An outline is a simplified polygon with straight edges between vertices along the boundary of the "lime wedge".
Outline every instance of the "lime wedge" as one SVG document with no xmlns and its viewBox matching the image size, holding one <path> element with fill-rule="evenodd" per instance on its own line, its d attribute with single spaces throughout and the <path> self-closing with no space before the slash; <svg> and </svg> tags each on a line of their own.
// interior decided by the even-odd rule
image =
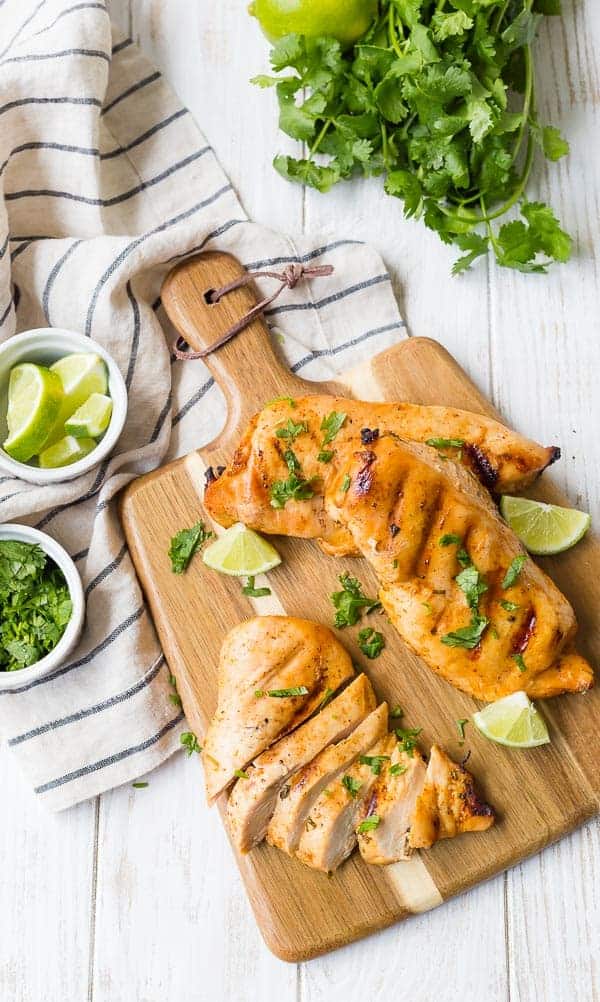
<svg viewBox="0 0 600 1002">
<path fill-rule="evenodd" d="M 2 447 L 12 458 L 20 462 L 27 462 L 44 447 L 50 436 L 64 400 L 63 388 L 58 376 L 45 367 L 29 363 L 22 363 L 10 370 L 7 418 L 9 435 Z"/>
<path fill-rule="evenodd" d="M 241 524 L 237 523 L 225 531 L 222 536 L 204 550 L 202 557 L 205 564 L 215 570 L 231 576 L 251 576 L 267 572 L 281 563 L 281 558 L 275 548 L 257 533 Z"/>
<path fill-rule="evenodd" d="M 492 703 L 473 715 L 473 721 L 480 732 L 490 740 L 512 748 L 530 748 L 549 743 L 550 739 L 545 721 L 531 702 L 525 692 L 519 691 Z"/>
<path fill-rule="evenodd" d="M 39 454 L 39 467 L 51 469 L 70 465 L 87 456 L 98 444 L 91 438 L 76 438 L 72 436 L 66 436 L 44 450 Z"/>
<path fill-rule="evenodd" d="M 64 427 L 67 435 L 72 435 L 77 438 L 98 438 L 105 432 L 110 422 L 112 411 L 112 401 L 110 397 L 99 393 L 93 393 L 82 406 L 78 408 L 66 422 Z"/>
<path fill-rule="evenodd" d="M 591 523 L 590 515 L 575 509 L 569 509 L 520 497 L 502 496 L 500 509 L 504 518 L 525 546 L 529 552 L 538 555 L 551 555 L 565 551 L 577 543 L 587 532 Z"/>
<path fill-rule="evenodd" d="M 76 353 L 65 356 L 51 366 L 51 371 L 59 376 L 64 390 L 65 398 L 52 433 L 48 440 L 48 444 L 52 444 L 62 438 L 65 433 L 65 423 L 87 400 L 93 393 L 106 394 L 108 390 L 108 376 L 105 361 L 98 355 L 90 351 L 89 353 Z"/>
</svg>

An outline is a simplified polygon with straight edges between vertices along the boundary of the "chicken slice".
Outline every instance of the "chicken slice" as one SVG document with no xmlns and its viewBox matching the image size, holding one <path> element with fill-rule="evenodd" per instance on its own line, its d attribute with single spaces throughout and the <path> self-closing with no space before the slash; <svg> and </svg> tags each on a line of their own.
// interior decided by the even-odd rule
<svg viewBox="0 0 600 1002">
<path fill-rule="evenodd" d="M 373 434 L 392 433 L 417 442 L 445 442 L 450 457 L 470 469 L 486 487 L 502 494 L 522 490 L 559 457 L 561 451 L 554 447 L 545 448 L 515 433 L 494 420 L 463 410 L 402 403 L 375 403 L 317 395 L 307 397 L 274 401 L 253 418 L 224 474 L 209 485 L 205 493 L 205 504 L 211 515 L 225 527 L 239 520 L 258 531 L 319 539 L 326 552 L 342 555 L 356 552 L 356 546 L 346 528 L 332 521 L 323 503 L 323 495 L 339 464 L 356 448 L 361 436 L 367 441 Z M 289 500 L 282 509 L 271 506 L 271 489 L 275 481 L 284 481 L 289 477 L 290 448 L 298 464 L 299 476 L 310 482 L 313 497 L 305 500 Z M 330 442 L 324 442 L 327 432 L 322 426 L 331 414 L 345 418 Z"/>
<path fill-rule="evenodd" d="M 313 868 L 326 872 L 333 872 L 351 854 L 357 843 L 356 827 L 363 805 L 369 801 L 371 793 L 378 780 L 379 770 L 383 769 L 398 745 L 393 734 L 388 734 L 369 749 L 366 756 L 362 756 L 341 776 L 323 790 L 309 813 L 314 825 L 309 826 L 303 831 L 296 855 L 303 862 Z M 372 761 L 365 762 L 365 757 Z"/>
<path fill-rule="evenodd" d="M 536 699 L 568 692 L 584 692 L 593 685 L 593 668 L 572 649 L 578 623 L 567 599 L 526 553 L 513 532 L 500 517 L 487 492 L 460 465 L 441 460 L 432 449 L 386 435 L 350 455 L 328 488 L 326 500 L 331 517 L 348 527 L 357 546 L 375 569 L 381 584 L 380 599 L 398 632 L 435 672 L 475 698 L 492 701 L 521 689 Z"/>
<path fill-rule="evenodd" d="M 452 838 L 464 832 L 474 832 L 488 830 L 494 823 L 495 818 L 492 808 L 477 797 L 472 775 L 460 765 L 454 763 L 438 745 L 432 745 L 424 786 L 416 804 L 411 820 L 409 842 L 411 848 L 430 848 L 437 840 Z"/>
<path fill-rule="evenodd" d="M 377 827 L 358 833 L 358 842 L 361 855 L 366 863 L 384 865 L 410 858 L 412 850 L 407 841 L 413 812 L 424 785 L 427 767 L 422 755 L 417 748 L 412 749 L 412 754 L 408 754 L 392 735 L 394 744 L 389 764 L 383 769 L 368 799 L 364 804 L 359 820 L 363 821 L 369 818 L 380 818 Z"/>
<path fill-rule="evenodd" d="M 242 769 L 281 735 L 293 729 L 317 710 L 320 704 L 354 674 L 351 659 L 329 629 L 309 621 L 283 616 L 264 616 L 251 619 L 234 628 L 225 639 L 221 650 L 218 673 L 218 706 L 205 737 L 203 759 L 208 801 L 212 802 L 233 780 L 237 771 Z M 269 695 L 299 687 L 307 689 L 306 695 L 284 696 Z"/>
<path fill-rule="evenodd" d="M 343 775 L 359 755 L 363 754 L 387 732 L 388 709 L 386 703 L 382 703 L 345 739 L 326 748 L 292 778 L 284 798 L 280 796 L 267 831 L 267 842 L 291 855 L 296 852 L 303 832 L 315 823 L 310 813 L 316 801 L 324 789 Z"/>
<path fill-rule="evenodd" d="M 279 797 L 286 792 L 286 785 L 292 776 L 301 769 L 332 742 L 340 741 L 351 732 L 374 710 L 376 703 L 374 692 L 366 676 L 362 673 L 316 715 L 261 754 L 247 770 L 248 778 L 240 778 L 232 788 L 227 807 L 227 817 L 233 843 L 242 852 L 248 852 L 264 838 Z"/>
</svg>

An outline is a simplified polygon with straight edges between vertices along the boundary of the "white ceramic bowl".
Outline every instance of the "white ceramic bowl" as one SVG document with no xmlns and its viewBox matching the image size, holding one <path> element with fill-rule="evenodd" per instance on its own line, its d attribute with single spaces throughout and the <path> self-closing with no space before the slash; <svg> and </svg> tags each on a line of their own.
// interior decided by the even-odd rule
<svg viewBox="0 0 600 1002">
<path fill-rule="evenodd" d="M 12 672 L 0 671 L 0 690 L 14 689 L 48 675 L 65 661 L 76 645 L 81 635 L 85 614 L 85 598 L 81 580 L 75 564 L 64 548 L 48 535 L 26 525 L 8 523 L 0 526 L 0 540 L 15 540 L 40 546 L 61 570 L 66 580 L 73 606 L 72 615 L 59 642 L 53 650 L 33 665 Z"/>
<path fill-rule="evenodd" d="M 113 449 L 123 429 L 127 413 L 127 391 L 121 372 L 112 358 L 100 344 L 78 333 L 58 328 L 38 328 L 12 337 L 0 346 L 0 442 L 4 441 L 8 434 L 6 419 L 8 404 L 8 386 L 10 371 L 16 364 L 27 362 L 48 365 L 71 353 L 92 352 L 101 356 L 107 365 L 109 389 L 113 404 L 113 408 L 109 427 L 95 449 L 82 459 L 68 466 L 55 469 L 44 469 L 14 460 L 0 447 L 0 469 L 21 479 L 37 484 L 56 483 L 74 479 L 96 467 Z"/>
</svg>

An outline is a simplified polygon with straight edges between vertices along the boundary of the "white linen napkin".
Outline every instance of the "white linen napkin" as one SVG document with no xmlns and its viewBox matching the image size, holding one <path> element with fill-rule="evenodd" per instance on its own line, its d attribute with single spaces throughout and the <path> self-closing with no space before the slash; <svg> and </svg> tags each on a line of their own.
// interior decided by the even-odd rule
<svg viewBox="0 0 600 1002">
<path fill-rule="evenodd" d="M 78 650 L 49 677 L 0 693 L 0 728 L 41 801 L 51 810 L 62 809 L 145 773 L 177 749 L 185 724 L 180 708 L 172 703 L 166 666 L 128 554 L 116 509 L 115 494 L 133 478 L 211 439 L 225 416 L 222 397 L 202 362 L 173 362 L 163 328 L 159 294 L 162 279 L 177 258 L 210 247 L 231 251 L 251 270 L 297 262 L 332 263 L 334 276 L 303 283 L 279 299 L 269 315 L 284 334 L 283 351 L 293 370 L 308 378 L 324 378 L 395 342 L 404 330 L 384 263 L 372 249 L 352 239 L 290 238 L 249 223 L 211 148 L 188 113 L 129 38 L 112 36 L 105 3 L 61 0 L 0 0 L 0 341 L 22 330 L 50 324 L 79 331 L 102 343 L 119 364 L 129 391 L 129 419 L 113 455 L 90 473 L 70 483 L 39 487 L 0 473 L 0 520 L 31 523 L 57 538 L 75 558 L 87 592 L 87 624 Z"/>
</svg>

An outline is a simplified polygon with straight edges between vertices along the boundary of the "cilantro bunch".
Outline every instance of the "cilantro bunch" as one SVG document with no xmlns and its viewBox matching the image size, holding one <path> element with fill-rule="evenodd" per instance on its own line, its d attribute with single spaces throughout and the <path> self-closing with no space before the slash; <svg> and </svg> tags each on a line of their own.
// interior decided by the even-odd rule
<svg viewBox="0 0 600 1002">
<path fill-rule="evenodd" d="M 72 614 L 72 603 L 64 575 L 39 546 L 12 540 L 1 540 L 0 545 L 0 671 L 13 671 L 32 665 L 53 649 L 61 638 Z"/>
<path fill-rule="evenodd" d="M 474 260 L 491 250 L 500 265 L 524 272 L 545 272 L 553 261 L 564 262 L 570 258 L 572 243 L 547 205 L 524 199 L 537 148 L 552 162 L 567 154 L 570 148 L 556 128 L 541 125 L 537 115 L 532 44 L 543 15 L 560 14 L 560 0 L 380 0 L 379 16 L 365 36 L 347 52 L 331 37 L 308 38 L 293 33 L 281 39 L 271 52 L 271 64 L 278 76 L 259 76 L 252 81 L 263 87 L 276 86 L 280 111 L 279 124 L 283 132 L 306 145 L 306 157 L 275 156 L 274 166 L 283 177 L 327 193 L 334 184 L 357 175 L 383 175 L 386 193 L 402 200 L 406 217 L 418 217 L 446 243 L 456 245 L 463 253 L 452 268 L 455 275 L 470 267 Z M 499 224 L 498 220 L 518 204 L 521 217 Z"/>
</svg>

